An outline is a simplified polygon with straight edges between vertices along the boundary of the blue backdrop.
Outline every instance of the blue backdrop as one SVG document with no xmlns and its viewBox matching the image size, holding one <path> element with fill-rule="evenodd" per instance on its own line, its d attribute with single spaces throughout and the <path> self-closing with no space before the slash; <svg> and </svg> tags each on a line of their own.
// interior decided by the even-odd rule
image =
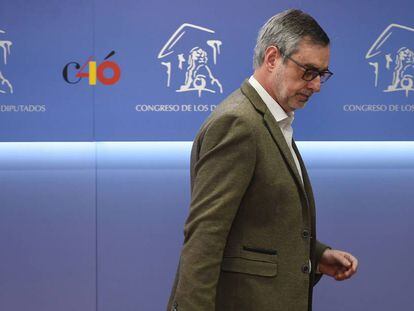
<svg viewBox="0 0 414 311">
<path fill-rule="evenodd" d="M 413 4 L 409 1 L 349 1 L 342 3 L 330 1 L 225 1 L 212 0 L 208 2 L 186 1 L 143 2 L 134 0 L 106 1 L 77 0 L 63 3 L 56 0 L 25 1 L 18 0 L 2 3 L 0 14 L 0 42 L 11 42 L 1 45 L 0 70 L 1 74 L 0 92 L 0 140 L 5 141 L 82 141 L 191 140 L 201 123 L 220 101 L 238 87 L 252 72 L 252 53 L 258 29 L 274 13 L 290 7 L 299 7 L 313 15 L 326 30 L 332 39 L 331 68 L 335 75 L 308 104 L 308 108 L 297 114 L 296 135 L 298 140 L 412 140 L 414 135 L 412 118 L 414 113 L 414 25 L 412 19 Z M 194 81 L 185 80 L 188 73 L 197 74 L 198 79 Z M 194 73 L 194 67 L 203 60 L 206 64 Z M 97 69 L 90 68 L 91 61 Z"/>
<path fill-rule="evenodd" d="M 0 4 L 0 243 L 3 247 L 0 265 L 0 310 L 69 311 L 164 310 L 172 283 L 183 237 L 182 231 L 189 204 L 189 157 L 191 142 L 200 125 L 217 104 L 252 74 L 252 53 L 258 29 L 274 13 L 292 7 L 301 8 L 314 16 L 331 36 L 331 68 L 335 75 L 295 118 L 295 135 L 312 179 L 317 201 L 319 238 L 337 248 L 352 251 L 360 260 L 360 271 L 356 277 L 346 282 L 336 282 L 324 277 L 315 289 L 315 310 L 411 310 L 414 306 L 411 297 L 412 258 L 414 254 L 409 230 L 413 216 L 414 152 L 413 97 L 414 61 L 412 1 L 350 1 L 343 3 L 328 1 L 200 1 L 148 2 L 125 0 L 85 1 L 15 0 Z M 196 81 L 186 80 L 186 75 L 201 57 L 206 62 Z"/>
</svg>

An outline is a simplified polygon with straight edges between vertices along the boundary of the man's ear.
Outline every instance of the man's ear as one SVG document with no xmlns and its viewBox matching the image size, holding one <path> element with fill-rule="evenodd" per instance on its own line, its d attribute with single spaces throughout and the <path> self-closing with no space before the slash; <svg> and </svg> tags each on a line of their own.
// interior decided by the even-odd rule
<svg viewBox="0 0 414 311">
<path fill-rule="evenodd" d="M 282 57 L 282 56 L 279 50 L 276 46 L 270 46 L 266 48 L 264 58 L 264 64 L 267 70 L 269 71 L 273 71 L 274 68 L 276 68 L 279 62 L 279 61 Z"/>
</svg>

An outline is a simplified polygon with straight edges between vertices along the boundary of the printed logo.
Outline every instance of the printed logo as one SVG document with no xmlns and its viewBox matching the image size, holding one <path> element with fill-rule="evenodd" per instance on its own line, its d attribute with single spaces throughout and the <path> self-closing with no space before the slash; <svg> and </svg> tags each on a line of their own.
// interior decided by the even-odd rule
<svg viewBox="0 0 414 311">
<path fill-rule="evenodd" d="M 214 37 L 215 31 L 207 28 L 191 24 L 185 23 L 179 27 L 167 41 L 158 54 L 158 58 L 161 62 L 161 65 L 166 67 L 167 80 L 165 85 L 168 87 L 174 86 L 176 92 L 197 92 L 200 98 L 204 92 L 214 93 L 223 93 L 223 87 L 219 80 L 213 73 L 212 68 L 217 65 L 217 59 L 220 54 L 220 50 L 222 42 Z"/>
<path fill-rule="evenodd" d="M 365 57 L 374 68 L 375 79 L 374 82 L 375 87 L 380 87 L 385 92 L 405 92 L 405 96 L 408 97 L 410 91 L 414 91 L 414 28 L 409 27 L 397 24 L 390 24 L 379 36 L 367 52 Z"/>
<path fill-rule="evenodd" d="M 2 61 L 0 61 L 0 94 L 13 94 L 13 87 L 11 83 L 6 77 L 2 69 L 7 65 L 7 59 L 8 57 L 11 53 L 10 49 L 12 45 L 12 41 L 6 40 L 0 40 L 0 47 L 3 52 L 2 55 L 3 53 Z M 0 31 L 0 38 L 2 39 L 2 35 L 6 33 L 5 31 L 1 30 Z"/>
<path fill-rule="evenodd" d="M 72 84 L 76 84 L 80 82 L 83 78 L 87 78 L 90 85 L 95 86 L 98 80 L 101 84 L 108 85 L 112 85 L 118 82 L 120 78 L 121 74 L 121 70 L 116 62 L 106 60 L 115 55 L 115 51 L 111 51 L 104 59 L 104 61 L 98 65 L 96 61 L 92 60 L 95 58 L 93 56 L 89 57 L 85 63 L 81 66 L 78 62 L 70 62 L 65 65 L 62 72 L 63 78 L 67 83 Z M 87 71 L 85 71 L 87 66 Z"/>
</svg>

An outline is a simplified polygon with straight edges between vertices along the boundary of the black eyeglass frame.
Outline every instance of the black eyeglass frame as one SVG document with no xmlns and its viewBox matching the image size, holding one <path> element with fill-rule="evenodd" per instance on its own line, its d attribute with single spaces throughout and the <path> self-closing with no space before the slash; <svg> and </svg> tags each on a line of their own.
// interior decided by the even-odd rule
<svg viewBox="0 0 414 311">
<path fill-rule="evenodd" d="M 292 57 L 286 55 L 282 56 L 290 60 L 298 66 L 304 70 L 304 75 L 303 73 L 302 79 L 309 82 L 313 80 L 318 76 L 320 77 L 320 83 L 322 84 L 326 82 L 333 74 L 331 71 L 327 70 L 320 71 L 314 68 L 314 69 L 307 68 L 307 67 L 293 59 Z M 310 73 L 310 77 L 306 78 L 307 74 L 308 76 Z"/>
</svg>

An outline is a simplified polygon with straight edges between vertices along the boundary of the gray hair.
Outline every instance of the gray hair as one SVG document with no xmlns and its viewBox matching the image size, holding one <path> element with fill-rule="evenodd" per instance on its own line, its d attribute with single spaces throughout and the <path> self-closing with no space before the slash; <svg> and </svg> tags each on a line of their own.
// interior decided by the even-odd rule
<svg viewBox="0 0 414 311">
<path fill-rule="evenodd" d="M 297 9 L 290 9 L 275 15 L 268 20 L 262 27 L 259 32 L 256 45 L 254 49 L 253 64 L 254 69 L 258 68 L 263 64 L 265 51 L 270 46 L 276 46 L 284 57 L 288 57 L 295 53 L 301 40 L 305 38 L 309 40 L 310 43 L 325 46 L 329 45 L 330 40 L 325 32 L 313 17 Z"/>
</svg>

